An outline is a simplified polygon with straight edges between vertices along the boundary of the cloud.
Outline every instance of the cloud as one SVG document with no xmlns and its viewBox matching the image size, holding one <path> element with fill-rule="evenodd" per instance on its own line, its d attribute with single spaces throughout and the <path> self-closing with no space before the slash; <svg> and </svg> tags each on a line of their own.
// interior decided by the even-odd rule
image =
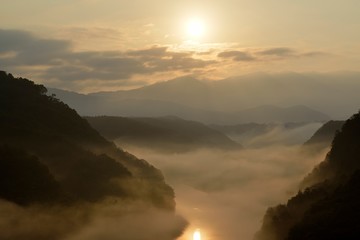
<svg viewBox="0 0 360 240">
<path fill-rule="evenodd" d="M 56 52 L 62 52 L 67 50 L 70 44 L 66 41 L 57 40 L 41 39 L 36 39 L 28 32 L 16 30 L 0 30 L 0 39 L 1 43 L 0 48 L 0 53 L 9 51 L 10 50 L 12 51 L 27 52 L 31 51 L 33 53 L 38 50 L 43 49 L 53 53 Z"/>
<path fill-rule="evenodd" d="M 12 58 L 9 58 L 0 60 L 1 65 L 6 65 L 4 66 L 13 65 L 25 65 L 29 66 L 40 65 L 51 65 L 56 64 L 56 60 L 65 56 L 70 51 L 71 43 L 67 41 L 60 40 L 46 39 L 40 39 L 33 37 L 30 33 L 22 31 L 14 30 L 0 30 L 0 53 L 4 53 L 13 52 L 14 54 Z"/>
<path fill-rule="evenodd" d="M 161 57 L 165 56 L 169 54 L 169 52 L 167 52 L 167 47 L 159 47 L 155 46 L 149 49 L 136 50 L 132 51 L 128 51 L 127 54 L 131 56 L 144 57 Z"/>
<path fill-rule="evenodd" d="M 276 47 L 274 48 L 252 48 L 237 50 L 232 49 L 228 49 L 219 53 L 218 53 L 217 57 L 224 59 L 230 59 L 235 62 L 264 61 L 273 61 L 287 59 L 292 58 L 311 57 L 315 57 L 324 56 L 328 54 L 321 51 L 301 51 L 296 49 L 285 47 Z"/>
<path fill-rule="evenodd" d="M 280 48 L 271 48 L 267 49 L 257 52 L 258 55 L 269 56 L 276 56 L 280 57 L 289 56 L 293 56 L 297 53 L 296 52 L 294 49 L 282 47 L 278 47 Z"/>
<path fill-rule="evenodd" d="M 256 54 L 264 56 L 273 56 L 285 58 L 288 57 L 314 57 L 328 55 L 328 53 L 321 51 L 312 51 L 302 52 L 292 48 L 280 47 L 276 47 L 278 48 L 270 48 L 263 50 L 257 52 Z"/>
<path fill-rule="evenodd" d="M 307 57 L 311 57 L 326 56 L 331 54 L 321 51 L 310 51 L 308 52 L 302 53 L 301 56 Z"/>
<path fill-rule="evenodd" d="M 228 76 L 230 67 L 234 67 L 238 70 L 239 66 L 246 65 L 247 72 L 254 68 L 258 69 L 261 63 L 267 66 L 271 63 L 277 64 L 282 60 L 308 58 L 313 58 L 325 56 L 326 52 L 302 50 L 286 47 L 264 48 L 245 48 L 241 49 L 232 44 L 209 44 L 193 45 L 189 44 L 171 45 L 156 45 L 139 49 L 110 50 L 99 43 L 99 39 L 106 39 L 114 37 L 120 38 L 121 34 L 113 29 L 96 28 L 92 30 L 84 28 L 74 29 L 74 37 L 65 31 L 65 35 L 60 31 L 59 36 L 66 36 L 72 40 L 51 39 L 38 37 L 26 31 L 0 29 L 0 65 L 3 70 L 33 79 L 48 86 L 78 91 L 91 91 L 110 90 L 124 88 L 132 88 L 141 86 L 161 80 L 166 80 L 176 76 L 193 75 L 205 78 L 219 79 Z M 80 45 L 85 42 L 93 44 L 92 51 Z M 93 40 L 88 41 L 89 37 Z"/>
<path fill-rule="evenodd" d="M 141 62 L 145 63 L 150 73 L 157 72 L 162 72 L 179 70 L 183 71 L 188 72 L 194 69 L 200 69 L 216 63 L 216 60 L 204 60 L 197 58 L 192 57 L 195 53 L 191 51 L 178 52 L 170 51 L 168 47 L 159 46 L 155 46 L 151 48 L 125 52 L 126 55 L 134 57 Z"/>
<path fill-rule="evenodd" d="M 257 59 L 250 54 L 250 53 L 242 51 L 225 51 L 218 54 L 218 57 L 223 58 L 229 58 L 235 61 L 252 61 Z"/>
<path fill-rule="evenodd" d="M 217 62 L 210 60 L 204 60 L 193 57 L 194 53 L 190 52 L 175 52 L 164 46 L 155 46 L 148 48 L 136 50 L 120 51 L 85 51 L 77 52 L 73 50 L 72 42 L 64 40 L 46 39 L 35 36 L 28 32 L 15 30 L 0 30 L 0 65 L 5 68 L 4 70 L 12 69 L 31 68 L 37 69 L 40 78 L 68 82 L 73 82 L 87 80 L 114 80 L 127 82 L 135 75 L 148 75 L 173 71 L 188 73 L 198 69 L 205 68 Z"/>
</svg>

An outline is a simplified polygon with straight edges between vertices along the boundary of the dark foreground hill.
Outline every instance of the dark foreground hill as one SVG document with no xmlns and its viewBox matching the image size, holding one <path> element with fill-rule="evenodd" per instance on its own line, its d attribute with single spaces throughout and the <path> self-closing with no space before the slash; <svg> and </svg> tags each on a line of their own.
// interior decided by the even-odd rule
<svg viewBox="0 0 360 240">
<path fill-rule="evenodd" d="M 261 240 L 330 240 L 341 239 L 354 240 L 360 238 L 360 229 L 359 227 L 360 217 L 360 113 L 359 112 L 350 119 L 346 121 L 341 130 L 335 137 L 332 143 L 332 147 L 325 160 L 318 166 L 305 178 L 302 184 L 303 188 L 298 194 L 289 200 L 286 204 L 271 208 L 266 213 L 261 230 L 254 239 Z"/>
<path fill-rule="evenodd" d="M 144 239 L 150 236 L 155 239 L 172 240 L 179 236 L 186 225 L 185 221 L 175 215 L 174 191 L 165 182 L 161 172 L 146 162 L 118 148 L 112 143 L 106 140 L 72 109 L 54 97 L 46 95 L 46 87 L 37 85 L 27 79 L 17 78 L 0 71 L 0 239 L 15 240 L 113 239 Z M 149 224 L 146 219 L 157 219 Z M 138 226 L 144 230 L 140 231 L 133 226 Z"/>
<path fill-rule="evenodd" d="M 37 85 L 27 79 L 15 78 L 11 75 L 0 71 L 0 179 L 0 198 L 23 205 L 27 205 L 35 203 L 68 204 L 79 202 L 96 202 L 110 198 L 116 198 L 132 201 L 142 201 L 154 206 L 165 209 L 174 209 L 174 197 L 173 190 L 165 183 L 161 172 L 143 160 L 138 159 L 132 155 L 119 149 L 112 143 L 106 140 L 73 110 L 57 99 L 46 95 L 46 88 L 41 85 Z"/>
<path fill-rule="evenodd" d="M 240 145 L 230 139 L 225 135 L 201 123 L 197 122 L 184 120 L 176 117 L 148 118 L 135 118 L 113 117 L 86 117 L 86 120 L 97 130 L 104 136 L 112 140 L 116 140 L 117 142 L 165 152 L 180 152 L 194 150 L 200 148 L 210 148 L 230 150 L 241 149 Z"/>
</svg>

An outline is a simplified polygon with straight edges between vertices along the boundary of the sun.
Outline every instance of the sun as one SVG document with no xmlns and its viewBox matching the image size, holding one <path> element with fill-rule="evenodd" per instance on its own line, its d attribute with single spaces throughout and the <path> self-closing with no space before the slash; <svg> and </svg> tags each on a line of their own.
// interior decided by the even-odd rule
<svg viewBox="0 0 360 240">
<path fill-rule="evenodd" d="M 193 240 L 201 240 L 201 235 L 200 230 L 196 230 L 193 234 Z"/>
<path fill-rule="evenodd" d="M 204 21 L 202 19 L 194 18 L 189 20 L 188 21 L 186 27 L 188 36 L 192 38 L 199 38 L 203 36 L 205 32 L 206 29 Z"/>
</svg>

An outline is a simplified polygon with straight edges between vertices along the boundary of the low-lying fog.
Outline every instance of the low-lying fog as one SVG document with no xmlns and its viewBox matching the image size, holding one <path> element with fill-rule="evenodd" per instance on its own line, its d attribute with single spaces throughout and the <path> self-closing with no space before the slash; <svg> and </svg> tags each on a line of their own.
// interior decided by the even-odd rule
<svg viewBox="0 0 360 240">
<path fill-rule="evenodd" d="M 266 147 L 274 145 L 283 145 L 287 146 L 294 145 L 301 145 L 311 137 L 324 123 L 315 122 L 313 123 L 309 123 L 291 128 L 288 128 L 284 125 L 280 124 L 273 126 L 269 126 L 267 130 L 260 134 L 255 131 L 249 131 L 245 133 L 241 134 L 232 133 L 228 134 L 231 139 L 239 143 L 246 148 L 257 148 Z"/>
<path fill-rule="evenodd" d="M 127 146 L 126 150 L 141 158 L 145 159 L 158 168 L 164 173 L 166 180 L 175 190 L 178 213 L 189 221 L 189 227 L 179 240 L 192 240 L 194 231 L 200 229 L 202 236 L 202 240 L 233 240 L 237 239 L 248 240 L 252 239 L 254 234 L 260 227 L 263 216 L 267 208 L 285 201 L 297 192 L 297 186 L 301 179 L 318 163 L 324 159 L 326 151 L 311 157 L 300 152 L 300 145 L 287 146 L 276 144 L 266 146 L 236 151 L 224 151 L 208 149 L 204 149 L 191 152 L 172 154 L 160 153 L 131 146 Z M 263 137 L 268 139 L 270 135 Z"/>
</svg>

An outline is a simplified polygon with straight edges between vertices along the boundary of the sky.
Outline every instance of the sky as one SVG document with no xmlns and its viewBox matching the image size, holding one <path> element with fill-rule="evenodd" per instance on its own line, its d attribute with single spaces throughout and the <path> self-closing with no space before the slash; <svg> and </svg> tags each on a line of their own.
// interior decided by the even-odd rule
<svg viewBox="0 0 360 240">
<path fill-rule="evenodd" d="M 311 0 L 294 1 L 282 0 L 184 0 L 180 1 L 158 0 L 50 0 L 21 1 L 17 0 L 1 0 L 0 17 L 0 69 L 10 72 L 17 76 L 23 76 L 48 86 L 83 92 L 93 92 L 105 90 L 130 89 L 181 76 L 192 75 L 200 79 L 218 80 L 223 78 L 255 72 L 281 72 L 286 71 L 305 72 L 357 71 L 360 60 L 360 2 L 356 0 Z"/>
</svg>

